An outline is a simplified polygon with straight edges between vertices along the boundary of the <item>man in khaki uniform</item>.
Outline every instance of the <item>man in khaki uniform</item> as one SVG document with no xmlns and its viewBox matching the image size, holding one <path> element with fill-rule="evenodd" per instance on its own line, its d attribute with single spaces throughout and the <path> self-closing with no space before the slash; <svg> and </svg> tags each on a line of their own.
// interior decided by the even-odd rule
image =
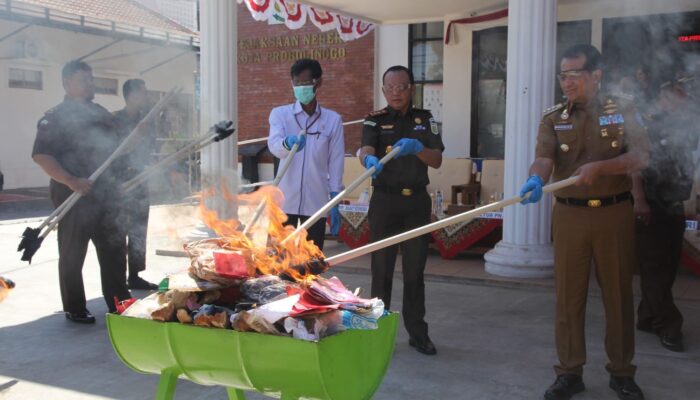
<svg viewBox="0 0 700 400">
<path fill-rule="evenodd" d="M 632 280 L 634 249 L 634 217 L 630 191 L 632 182 L 629 174 L 644 167 L 648 158 L 648 147 L 644 130 L 637 122 L 637 114 L 621 96 L 603 96 L 598 92 L 602 76 L 600 52 L 590 45 L 576 45 L 564 52 L 560 65 L 559 83 L 568 101 L 546 111 L 539 128 L 535 160 L 530 169 L 530 176 L 521 190 L 521 197 L 530 192 L 524 204 L 537 202 L 542 197 L 542 185 L 552 177 L 553 182 L 579 175 L 576 185 L 555 192 L 556 202 L 553 213 L 553 226 L 556 296 L 556 314 L 555 327 L 556 345 L 560 363 L 555 368 L 557 378 L 544 395 L 545 400 L 567 399 L 584 390 L 582 374 L 586 358 L 584 326 L 591 261 L 595 261 L 596 276 L 602 291 L 606 318 L 606 336 L 605 345 L 609 360 L 606 367 L 611 376 L 609 385 L 621 399 L 643 399 L 642 391 L 634 381 L 635 366 L 631 364 L 634 353 L 634 312 L 632 292 Z"/>
</svg>

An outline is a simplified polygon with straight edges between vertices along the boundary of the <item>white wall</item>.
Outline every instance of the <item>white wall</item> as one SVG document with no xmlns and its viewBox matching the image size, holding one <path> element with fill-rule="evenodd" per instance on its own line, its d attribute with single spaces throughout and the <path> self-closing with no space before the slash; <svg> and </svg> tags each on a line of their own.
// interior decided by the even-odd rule
<svg viewBox="0 0 700 400">
<path fill-rule="evenodd" d="M 61 69 L 67 61 L 85 55 L 111 41 L 111 38 L 77 33 L 37 26 L 33 26 L 0 43 L 0 144 L 0 166 L 5 178 L 5 189 L 48 186 L 48 176 L 30 159 L 37 123 L 45 111 L 60 103 L 64 95 L 61 78 Z M 123 41 L 86 59 L 92 67 L 95 76 L 116 79 L 120 82 L 118 95 L 97 95 L 95 101 L 111 111 L 124 107 L 121 86 L 129 78 L 143 78 L 150 90 L 168 91 L 175 84 L 183 85 L 185 93 L 194 94 L 193 72 L 196 68 L 196 59 L 194 53 L 188 54 L 142 76 L 138 73 L 183 51 L 178 49 L 166 49 L 129 41 Z M 8 88 L 8 72 L 10 67 L 43 71 L 43 90 Z M 18 43 L 28 40 L 35 44 L 39 50 L 37 58 L 16 58 Z M 2 20 L 0 24 L 0 37 L 18 28 L 20 24 Z M 149 50 L 132 57 L 114 58 L 99 62 L 102 58 L 131 53 L 138 50 Z"/>
</svg>

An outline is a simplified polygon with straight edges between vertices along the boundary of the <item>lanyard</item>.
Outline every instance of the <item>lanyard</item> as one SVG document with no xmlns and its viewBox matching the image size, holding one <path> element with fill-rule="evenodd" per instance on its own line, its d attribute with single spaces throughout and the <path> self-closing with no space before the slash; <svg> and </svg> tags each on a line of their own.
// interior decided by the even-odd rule
<svg viewBox="0 0 700 400">
<path fill-rule="evenodd" d="M 322 109 L 319 105 L 319 112 L 315 119 L 311 120 L 311 122 L 309 125 L 309 121 L 311 116 L 307 118 L 305 131 L 307 135 L 317 135 L 321 133 L 319 132 L 321 131 L 312 133 L 308 131 L 320 119 L 322 111 Z M 295 121 L 301 131 L 302 127 L 298 120 L 296 113 L 294 116 Z"/>
</svg>

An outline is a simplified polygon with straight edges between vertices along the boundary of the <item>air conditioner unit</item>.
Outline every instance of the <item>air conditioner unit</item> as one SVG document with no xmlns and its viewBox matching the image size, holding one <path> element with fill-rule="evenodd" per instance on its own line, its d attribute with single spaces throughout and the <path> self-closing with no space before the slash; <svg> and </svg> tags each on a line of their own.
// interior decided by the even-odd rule
<svg viewBox="0 0 700 400">
<path fill-rule="evenodd" d="M 15 42 L 15 57 L 19 58 L 36 59 L 40 58 L 42 51 L 42 47 L 41 43 L 35 40 L 31 39 L 22 39 Z"/>
</svg>

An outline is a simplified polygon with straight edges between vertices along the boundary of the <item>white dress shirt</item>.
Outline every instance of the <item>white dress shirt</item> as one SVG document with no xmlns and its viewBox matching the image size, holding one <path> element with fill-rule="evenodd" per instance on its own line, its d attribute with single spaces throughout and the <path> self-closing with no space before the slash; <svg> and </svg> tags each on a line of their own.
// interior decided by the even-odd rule
<svg viewBox="0 0 700 400">
<path fill-rule="evenodd" d="M 270 132 L 268 139 L 268 146 L 273 155 L 281 160 L 280 166 L 289 152 L 282 144 L 286 136 L 297 135 L 305 128 L 307 132 L 305 147 L 296 153 L 292 160 L 289 168 L 280 182 L 279 186 L 285 197 L 282 209 L 287 214 L 307 216 L 312 215 L 328 202 L 330 192 L 341 192 L 344 188 L 342 181 L 344 170 L 344 137 L 342 120 L 339 114 L 332 110 L 318 106 L 312 115 L 308 115 L 298 102 L 274 108 L 269 115 Z"/>
</svg>

